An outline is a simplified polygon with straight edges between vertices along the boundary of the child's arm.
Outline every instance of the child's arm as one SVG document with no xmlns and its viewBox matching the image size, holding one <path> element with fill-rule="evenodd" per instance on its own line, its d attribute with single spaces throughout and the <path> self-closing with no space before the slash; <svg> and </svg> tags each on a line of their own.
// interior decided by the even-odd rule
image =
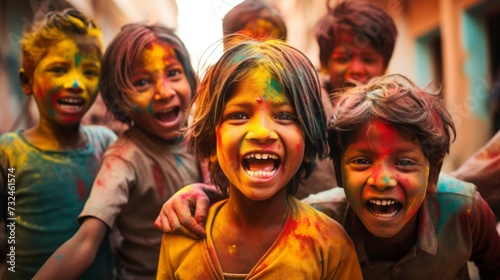
<svg viewBox="0 0 500 280">
<path fill-rule="evenodd" d="M 84 220 L 77 233 L 57 249 L 45 263 L 33 279 L 76 279 L 90 267 L 97 253 L 99 246 L 106 234 L 108 229 L 106 224 L 97 218 L 90 217 Z"/>
<path fill-rule="evenodd" d="M 222 194 L 212 185 L 197 183 L 186 186 L 177 192 L 168 200 L 164 204 L 155 222 L 155 226 L 159 229 L 165 232 L 182 234 L 189 237 L 197 239 L 206 237 L 206 233 L 204 227 L 207 216 L 209 206 L 222 198 Z"/>
</svg>

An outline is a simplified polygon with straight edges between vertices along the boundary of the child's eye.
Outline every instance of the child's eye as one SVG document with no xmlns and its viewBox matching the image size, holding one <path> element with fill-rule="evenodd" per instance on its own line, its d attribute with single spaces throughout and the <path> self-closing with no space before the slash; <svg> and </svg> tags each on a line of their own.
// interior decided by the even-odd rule
<svg viewBox="0 0 500 280">
<path fill-rule="evenodd" d="M 397 160 L 396 165 L 403 166 L 411 166 L 416 164 L 414 160 L 408 158 L 405 158 Z"/>
<path fill-rule="evenodd" d="M 139 79 L 133 80 L 132 84 L 137 91 L 142 92 L 146 90 L 151 83 L 150 79 L 146 78 L 141 78 Z"/>
<path fill-rule="evenodd" d="M 276 116 L 276 119 L 281 120 L 288 120 L 295 121 L 297 120 L 297 116 L 293 115 L 295 114 L 285 113 L 281 113 Z"/>
<path fill-rule="evenodd" d="M 364 158 L 357 158 L 351 161 L 354 163 L 360 165 L 369 165 L 370 163 L 370 161 L 368 159 Z"/>
<path fill-rule="evenodd" d="M 92 77 L 99 76 L 100 72 L 99 74 L 99 71 L 93 69 L 90 69 L 86 70 L 83 72 L 85 76 Z"/>
<path fill-rule="evenodd" d="M 363 62 L 366 64 L 372 64 L 377 63 L 378 60 L 375 58 L 363 58 Z"/>
<path fill-rule="evenodd" d="M 49 70 L 49 71 L 59 75 L 65 74 L 69 71 L 64 67 L 54 67 Z"/>
<path fill-rule="evenodd" d="M 237 120 L 248 119 L 248 118 L 245 114 L 241 113 L 234 113 L 236 114 L 232 114 L 227 118 L 233 120 Z"/>
<path fill-rule="evenodd" d="M 167 77 L 174 77 L 181 74 L 183 72 L 179 69 L 174 69 L 167 72 Z"/>
</svg>

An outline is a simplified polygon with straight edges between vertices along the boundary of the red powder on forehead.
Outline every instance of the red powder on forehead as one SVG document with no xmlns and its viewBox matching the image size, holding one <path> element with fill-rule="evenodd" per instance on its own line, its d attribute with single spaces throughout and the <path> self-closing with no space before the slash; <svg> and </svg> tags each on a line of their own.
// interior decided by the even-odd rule
<svg viewBox="0 0 500 280">
<path fill-rule="evenodd" d="M 145 51 L 146 50 L 152 50 L 153 49 L 153 45 L 152 42 L 150 42 L 148 43 L 144 46 Z"/>
<path fill-rule="evenodd" d="M 257 97 L 256 101 L 259 103 L 262 103 L 262 97 Z"/>
</svg>

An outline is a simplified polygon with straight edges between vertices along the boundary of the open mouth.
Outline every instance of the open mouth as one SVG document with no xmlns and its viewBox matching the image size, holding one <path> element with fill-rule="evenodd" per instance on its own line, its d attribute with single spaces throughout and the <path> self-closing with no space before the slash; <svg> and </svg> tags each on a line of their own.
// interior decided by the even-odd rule
<svg viewBox="0 0 500 280">
<path fill-rule="evenodd" d="M 76 109 L 80 109 L 85 103 L 84 99 L 80 98 L 62 98 L 57 101 L 58 105 L 59 105 L 64 108 Z"/>
<path fill-rule="evenodd" d="M 272 176 L 276 173 L 278 169 L 280 164 L 280 160 L 278 156 L 274 154 L 266 153 L 252 153 L 245 155 L 243 163 L 243 167 L 247 174 L 252 177 L 263 178 L 268 178 Z"/>
<path fill-rule="evenodd" d="M 384 200 L 372 199 L 366 202 L 366 206 L 369 211 L 376 216 L 386 218 L 394 217 L 402 208 L 402 204 L 396 200 L 386 199 Z"/>
<path fill-rule="evenodd" d="M 160 121 L 163 122 L 171 122 L 176 120 L 179 114 L 180 109 L 178 108 L 180 107 L 175 107 L 173 108 L 162 110 L 154 114 L 154 117 Z"/>
</svg>

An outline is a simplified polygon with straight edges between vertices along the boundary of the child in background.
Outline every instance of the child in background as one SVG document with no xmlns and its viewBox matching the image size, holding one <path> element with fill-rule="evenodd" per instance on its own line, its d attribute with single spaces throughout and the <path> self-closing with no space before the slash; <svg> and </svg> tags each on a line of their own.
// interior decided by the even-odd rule
<svg viewBox="0 0 500 280">
<path fill-rule="evenodd" d="M 342 223 L 354 242 L 365 279 L 468 279 L 467 260 L 474 261 L 479 270 L 481 279 L 498 279 L 500 272 L 500 237 L 496 231 L 494 215 L 473 184 L 463 182 L 440 173 L 444 157 L 449 150 L 450 143 L 455 133 L 454 124 L 441 99 L 415 86 L 411 81 L 398 74 L 374 79 L 367 84 L 352 89 L 338 96 L 330 124 L 328 138 L 339 187 L 327 192 L 329 197 L 320 194 L 316 202 L 313 195 L 304 201 Z"/>
<path fill-rule="evenodd" d="M 245 0 L 233 8 L 224 16 L 222 24 L 223 30 L 223 39 L 224 51 L 237 44 L 242 41 L 250 39 L 262 40 L 269 39 L 278 39 L 286 41 L 287 33 L 287 28 L 278 10 L 271 6 L 260 0 Z"/>
<path fill-rule="evenodd" d="M 7 249 L 7 260 L 2 258 L 2 266 L 7 264 L 6 274 L 1 279 L 31 279 L 46 260 L 56 249 L 77 232 L 79 225 L 76 219 L 88 197 L 106 147 L 116 139 L 116 135 L 106 127 L 80 125 L 80 121 L 94 101 L 97 94 L 101 67 L 101 33 L 92 20 L 75 9 L 47 13 L 43 20 L 35 23 L 23 36 L 21 43 L 23 63 L 19 73 L 23 92 L 34 97 L 40 115 L 38 124 L 28 130 L 7 133 L 0 136 L 0 171 L 1 219 L 8 227 L 3 229 L 6 237 L 15 233 L 14 239 L 2 240 Z M 81 279 L 110 279 L 112 271 L 112 257 L 108 239 L 101 239 L 96 244 L 97 257 Z M 14 262 L 9 264 L 10 257 L 14 256 Z"/>
<path fill-rule="evenodd" d="M 312 64 L 302 53 L 278 40 L 246 41 L 227 50 L 220 59 L 205 76 L 197 96 L 193 123 L 190 127 L 191 136 L 190 143 L 201 160 L 208 160 L 212 182 L 230 197 L 211 206 L 208 216 L 207 240 L 194 240 L 184 236 L 166 234 L 163 238 L 157 279 L 361 279 L 358 261 L 351 241 L 339 224 L 292 197 L 301 179 L 310 175 L 314 167 L 317 154 L 323 155 L 326 150 L 325 117 L 321 103 L 320 84 Z"/>
<path fill-rule="evenodd" d="M 37 275 L 36 279 L 75 278 L 90 264 L 94 257 L 98 245 L 108 230 L 116 227 L 124 239 L 116 250 L 118 278 L 131 276 L 135 279 L 154 279 L 156 275 L 162 233 L 153 227 L 154 220 L 164 202 L 174 193 L 185 185 L 203 181 L 199 164 L 192 153 L 188 152 L 181 130 L 186 123 L 187 116 L 185 111 L 197 87 L 197 79 L 190 63 L 189 55 L 184 45 L 171 29 L 158 25 L 131 24 L 123 27 L 110 44 L 103 57 L 103 75 L 100 86 L 103 99 L 108 107 L 115 114 L 116 119 L 126 122 L 131 127 L 107 149 L 88 201 L 79 217 L 81 226 L 77 233 L 57 251 L 52 255 Z"/>
</svg>

